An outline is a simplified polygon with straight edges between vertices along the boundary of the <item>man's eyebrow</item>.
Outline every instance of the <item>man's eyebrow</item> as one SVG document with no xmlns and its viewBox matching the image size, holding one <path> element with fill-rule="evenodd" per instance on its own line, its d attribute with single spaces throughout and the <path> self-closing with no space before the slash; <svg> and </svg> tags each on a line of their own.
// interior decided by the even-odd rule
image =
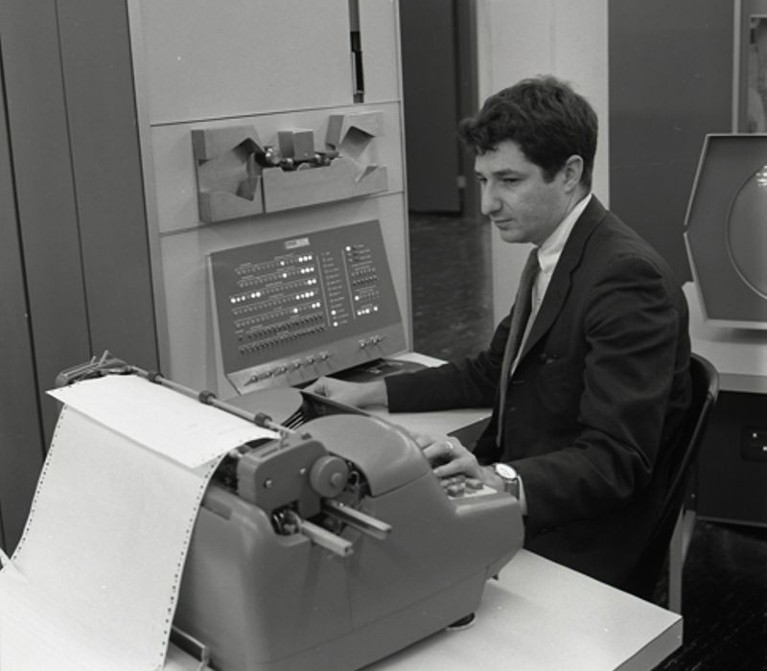
<svg viewBox="0 0 767 671">
<path fill-rule="evenodd" d="M 513 169 L 506 168 L 489 172 L 489 175 L 496 177 L 506 177 L 511 176 L 518 177 L 522 175 L 522 173 Z M 483 177 L 486 173 L 479 171 L 475 170 L 475 175 L 478 177 Z"/>
</svg>

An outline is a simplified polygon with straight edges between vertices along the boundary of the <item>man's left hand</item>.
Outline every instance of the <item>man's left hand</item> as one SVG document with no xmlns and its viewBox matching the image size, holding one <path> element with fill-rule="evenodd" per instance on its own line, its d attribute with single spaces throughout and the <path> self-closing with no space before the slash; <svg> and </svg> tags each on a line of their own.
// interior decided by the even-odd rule
<svg viewBox="0 0 767 671">
<path fill-rule="evenodd" d="M 479 480 L 484 483 L 491 484 L 488 471 L 480 465 L 472 452 L 462 445 L 458 439 L 447 436 L 438 436 L 423 434 L 415 437 L 416 442 L 432 465 L 434 473 L 437 477 L 444 479 L 461 475 Z"/>
</svg>

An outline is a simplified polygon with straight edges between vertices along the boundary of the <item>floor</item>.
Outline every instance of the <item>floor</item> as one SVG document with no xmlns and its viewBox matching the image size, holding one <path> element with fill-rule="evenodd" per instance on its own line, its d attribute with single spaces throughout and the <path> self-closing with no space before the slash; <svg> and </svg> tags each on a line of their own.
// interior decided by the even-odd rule
<svg viewBox="0 0 767 671">
<path fill-rule="evenodd" d="M 767 671 L 767 528 L 723 524 L 699 520 L 695 527 L 685 564 L 683 587 L 684 645 L 659 667 L 655 671 Z M 489 223 L 475 224 L 451 216 L 411 214 L 410 227 L 414 350 L 436 357 L 454 359 L 471 355 L 488 342 L 493 330 Z M 659 606 L 666 603 L 667 585 L 662 580 L 654 599 Z"/>
</svg>

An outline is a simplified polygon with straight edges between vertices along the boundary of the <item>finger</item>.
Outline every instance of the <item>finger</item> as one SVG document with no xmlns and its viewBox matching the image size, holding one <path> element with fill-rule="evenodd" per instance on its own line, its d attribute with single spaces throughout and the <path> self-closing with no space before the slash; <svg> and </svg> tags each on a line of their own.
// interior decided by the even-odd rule
<svg viewBox="0 0 767 671">
<path fill-rule="evenodd" d="M 444 439 L 434 442 L 422 450 L 424 454 L 430 462 L 447 461 L 451 461 L 457 457 L 458 453 L 456 449 L 456 443 L 449 439 Z"/>
<path fill-rule="evenodd" d="M 460 459 L 456 459 L 440 465 L 434 468 L 433 471 L 434 475 L 441 479 L 454 477 L 465 473 L 465 468 Z"/>
<path fill-rule="evenodd" d="M 427 458 L 432 459 L 442 457 L 447 457 L 451 452 L 451 446 L 444 441 L 435 441 L 422 448 L 423 453 Z"/>
<path fill-rule="evenodd" d="M 438 441 L 435 437 L 428 434 L 417 434 L 413 436 L 417 446 L 423 450 L 434 444 L 438 442 Z"/>
<path fill-rule="evenodd" d="M 450 436 L 449 435 L 446 439 L 450 447 L 451 452 L 458 454 L 466 450 L 466 449 L 458 439 Z"/>
</svg>

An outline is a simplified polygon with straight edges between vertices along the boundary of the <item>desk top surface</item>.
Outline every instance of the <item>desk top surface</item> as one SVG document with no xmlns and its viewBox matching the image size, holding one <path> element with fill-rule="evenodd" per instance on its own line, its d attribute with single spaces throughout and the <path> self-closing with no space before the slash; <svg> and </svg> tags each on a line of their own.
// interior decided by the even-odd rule
<svg viewBox="0 0 767 671">
<path fill-rule="evenodd" d="M 467 630 L 443 631 L 366 668 L 371 671 L 463 671 L 476 668 L 489 671 L 513 668 L 535 671 L 561 671 L 565 669 L 614 670 L 628 671 L 652 669 L 682 644 L 682 617 L 551 562 L 522 549 L 502 571 L 498 581 L 488 581 L 476 621 Z"/>
<path fill-rule="evenodd" d="M 712 325 L 704 319 L 699 297 L 694 283 L 686 283 L 683 288 L 688 302 L 690 313 L 690 323 L 689 327 L 693 350 L 707 359 L 717 368 L 720 378 L 720 388 L 724 390 L 752 393 L 767 393 L 767 330 L 742 329 Z"/>
<path fill-rule="evenodd" d="M 373 407 L 364 409 L 371 414 L 385 419 L 417 433 L 448 434 L 472 424 L 483 421 L 491 415 L 491 408 L 458 409 L 442 412 L 420 413 L 390 413 L 384 408 Z M 445 362 L 429 356 L 413 352 L 408 352 L 397 355 L 393 358 L 422 364 L 426 366 L 436 366 Z"/>
</svg>

